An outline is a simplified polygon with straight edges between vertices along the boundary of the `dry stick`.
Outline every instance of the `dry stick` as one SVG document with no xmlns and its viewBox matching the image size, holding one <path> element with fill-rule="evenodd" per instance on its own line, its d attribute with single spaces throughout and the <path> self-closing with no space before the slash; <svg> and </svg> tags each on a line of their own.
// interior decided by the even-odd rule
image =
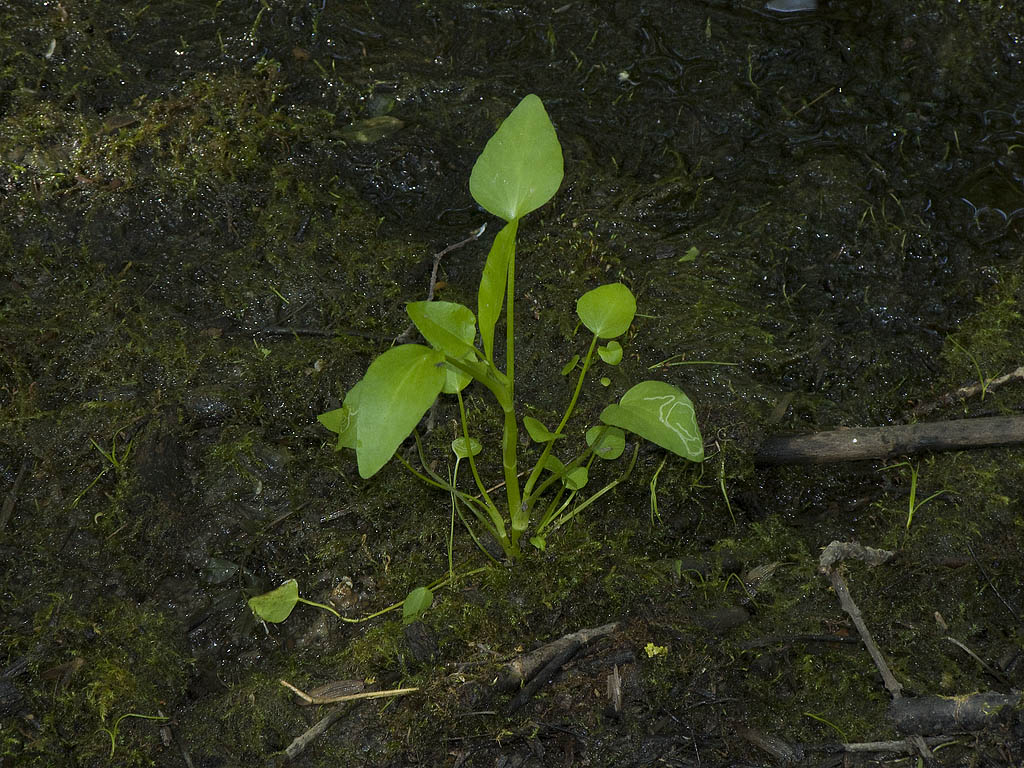
<svg viewBox="0 0 1024 768">
<path fill-rule="evenodd" d="M 345 711 L 345 707 L 336 706 L 304 733 L 294 739 L 292 743 L 286 748 L 285 753 L 289 760 L 292 760 L 304 751 L 309 745 L 330 728 L 342 715 Z M 388 697 L 403 695 L 418 690 L 418 688 L 393 689 L 388 691 L 376 691 L 340 696 L 323 697 L 311 696 L 281 678 L 280 683 L 295 693 L 308 704 L 321 704 L 340 703 L 364 699 Z"/>
<path fill-rule="evenodd" d="M 819 571 L 829 577 L 843 609 L 851 618 L 895 703 L 902 695 L 902 684 L 895 679 L 869 631 L 861 613 L 836 566 L 848 557 L 862 560 L 872 565 L 876 565 L 886 561 L 896 553 L 890 551 L 868 548 L 855 543 L 833 541 L 823 551 L 819 561 Z M 914 744 L 923 759 L 930 759 L 932 755 L 931 751 L 920 735 L 909 735 L 908 740 Z"/>
<path fill-rule="evenodd" d="M 484 232 L 486 228 L 486 223 L 473 232 L 466 238 L 454 244 L 448 246 L 434 256 L 432 269 L 428 286 L 427 301 L 432 301 L 434 297 L 438 271 L 441 260 L 445 255 L 466 245 L 478 239 Z M 412 324 L 399 336 L 395 339 L 395 343 L 401 343 L 408 342 L 412 337 L 415 331 L 415 324 Z"/>
<path fill-rule="evenodd" d="M 919 405 L 909 412 L 916 417 L 924 415 L 938 409 L 952 404 L 960 400 L 964 400 L 984 392 L 986 393 L 1005 384 L 1024 379 L 1024 366 L 1020 366 L 1012 372 L 981 383 L 966 386 L 945 394 L 933 401 Z"/>
<path fill-rule="evenodd" d="M 905 740 L 897 741 L 862 742 L 848 743 L 841 743 L 839 747 L 841 751 L 854 753 L 879 752 L 911 753 L 915 751 L 915 746 L 910 744 Z M 929 748 L 954 741 L 954 737 L 941 735 L 925 738 L 924 742 Z"/>
<path fill-rule="evenodd" d="M 293 760 L 305 750 L 307 746 L 329 729 L 331 725 L 339 719 L 346 710 L 344 706 L 336 706 L 327 713 L 323 718 L 302 734 L 294 739 L 292 743 L 286 748 L 285 753 L 289 760 Z"/>
<path fill-rule="evenodd" d="M 506 710 L 506 714 L 512 714 L 517 711 L 528 702 L 539 689 L 547 682 L 584 646 L 577 640 L 564 647 L 527 683 L 520 690 L 510 702 Z"/>
<path fill-rule="evenodd" d="M 769 437 L 760 447 L 755 455 L 755 462 L 763 465 L 824 463 L 887 458 L 924 452 L 1002 446 L 1024 443 L 1024 416 L 1011 417 L 988 417 L 885 427 L 840 429 L 803 435 Z"/>
<path fill-rule="evenodd" d="M 391 697 L 404 695 L 420 690 L 416 687 L 402 688 L 381 691 L 374 691 L 331 696 L 310 696 L 285 680 L 280 678 L 279 683 L 296 694 L 303 700 L 306 705 L 322 705 L 368 699 Z"/>
<path fill-rule="evenodd" d="M 501 692 L 510 692 L 536 676 L 551 660 L 557 657 L 566 649 L 576 645 L 584 646 L 596 639 L 613 633 L 619 627 L 618 623 L 612 623 L 595 628 L 587 628 L 566 635 L 541 647 L 520 656 L 507 663 L 500 672 L 494 687 Z"/>
</svg>

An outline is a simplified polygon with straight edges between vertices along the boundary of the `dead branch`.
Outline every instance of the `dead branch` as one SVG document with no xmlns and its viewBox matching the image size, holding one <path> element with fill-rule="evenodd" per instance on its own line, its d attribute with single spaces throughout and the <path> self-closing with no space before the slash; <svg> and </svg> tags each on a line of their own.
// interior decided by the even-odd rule
<svg viewBox="0 0 1024 768">
<path fill-rule="evenodd" d="M 929 696 L 911 699 L 903 698 L 893 701 L 890 706 L 890 716 L 901 733 L 927 735 L 946 732 L 969 731 L 980 730 L 998 720 L 1006 707 L 1017 707 L 1024 698 L 1021 693 L 1009 694 L 986 692 L 954 697 Z"/>
<path fill-rule="evenodd" d="M 902 698 L 902 684 L 896 680 L 869 631 L 858 606 L 853 599 L 837 566 L 846 558 L 861 560 L 871 565 L 881 564 L 893 556 L 892 552 L 864 547 L 856 543 L 834 541 L 823 550 L 819 563 L 819 571 L 829 577 L 843 609 L 850 617 L 875 664 L 894 703 Z M 934 756 L 920 734 L 908 735 L 908 741 L 912 743 L 920 756 L 927 761 Z"/>
<path fill-rule="evenodd" d="M 802 435 L 774 436 L 764 441 L 755 455 L 755 462 L 764 465 L 828 463 L 862 460 L 884 459 L 927 452 L 958 450 L 1011 445 L 1024 443 L 1024 416 L 1010 417 L 990 417 L 868 428 L 847 428 Z"/>
<path fill-rule="evenodd" d="M 980 394 L 989 392 L 1003 385 L 1024 379 L 1024 366 L 1020 366 L 1012 372 L 971 385 L 963 387 L 945 394 L 934 400 L 917 406 L 909 412 L 912 416 L 919 417 L 939 409 Z"/>
<path fill-rule="evenodd" d="M 599 638 L 613 633 L 618 627 L 619 623 L 611 623 L 600 627 L 583 629 L 569 634 L 516 658 L 504 665 L 499 674 L 495 687 L 499 692 L 506 693 L 515 690 L 538 674 L 542 668 L 567 649 L 577 644 L 582 647 Z"/>
</svg>

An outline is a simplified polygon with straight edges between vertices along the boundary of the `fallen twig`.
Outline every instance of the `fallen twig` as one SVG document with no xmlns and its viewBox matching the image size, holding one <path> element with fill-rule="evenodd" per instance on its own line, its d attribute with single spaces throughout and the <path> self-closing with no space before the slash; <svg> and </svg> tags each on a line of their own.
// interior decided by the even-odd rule
<svg viewBox="0 0 1024 768">
<path fill-rule="evenodd" d="M 909 412 L 912 416 L 918 417 L 977 395 L 988 392 L 1005 384 L 1024 379 L 1024 366 L 1020 366 L 1012 372 L 975 384 L 963 387 L 945 394 L 934 400 L 917 406 Z"/>
<path fill-rule="evenodd" d="M 600 627 L 583 629 L 569 634 L 516 658 L 504 665 L 495 684 L 495 688 L 500 692 L 509 692 L 516 689 L 534 677 L 550 662 L 567 649 L 575 645 L 584 646 L 596 639 L 613 633 L 618 627 L 618 623 L 611 623 Z"/>
<path fill-rule="evenodd" d="M 847 428 L 802 435 L 774 436 L 764 441 L 755 455 L 755 462 L 764 465 L 826 463 L 889 458 L 931 451 L 942 451 L 1001 446 L 1024 443 L 1024 416 L 1011 417 L 989 417 L 870 428 Z"/>
<path fill-rule="evenodd" d="M 1014 708 L 1022 702 L 1022 694 L 1001 694 L 994 691 L 969 695 L 950 697 L 929 696 L 911 699 L 904 698 L 893 701 L 890 706 L 890 715 L 897 729 L 902 733 L 925 735 L 951 731 L 974 731 L 982 729 L 1000 717 L 1005 707 Z"/>
<path fill-rule="evenodd" d="M 381 691 L 372 691 L 334 695 L 309 695 L 285 680 L 279 679 L 280 684 L 292 691 L 302 699 L 305 705 L 323 705 L 368 699 L 383 698 L 405 695 L 419 690 L 418 687 L 401 688 Z"/>
<path fill-rule="evenodd" d="M 466 245 L 478 239 L 484 232 L 488 225 L 484 224 L 464 239 L 448 246 L 434 255 L 431 275 L 429 281 L 426 301 L 433 301 L 440 262 L 445 255 Z M 415 325 L 411 324 L 404 332 L 395 339 L 395 343 L 404 343 L 411 340 L 415 331 Z"/>
<path fill-rule="evenodd" d="M 394 689 L 383 691 L 373 691 L 335 695 L 310 695 L 281 678 L 280 683 L 301 698 L 304 705 L 316 705 L 339 704 L 352 701 L 399 696 L 420 690 L 414 687 Z M 335 706 L 322 718 L 306 731 L 292 741 L 285 751 L 287 758 L 292 760 L 304 751 L 306 747 L 329 729 L 342 715 L 346 711 L 345 707 Z M 354 681 L 341 681 L 346 684 Z"/>
<path fill-rule="evenodd" d="M 864 621 L 859 608 L 853 599 L 842 576 L 837 567 L 843 560 L 849 558 L 862 560 L 872 565 L 877 565 L 885 562 L 896 553 L 865 547 L 855 543 L 834 541 L 825 548 L 819 560 L 819 571 L 829 577 L 843 609 L 850 617 L 875 664 L 894 703 L 902 698 L 902 684 L 894 677 Z M 913 743 L 919 755 L 926 760 L 931 759 L 932 752 L 919 734 L 908 735 L 908 741 Z"/>
</svg>

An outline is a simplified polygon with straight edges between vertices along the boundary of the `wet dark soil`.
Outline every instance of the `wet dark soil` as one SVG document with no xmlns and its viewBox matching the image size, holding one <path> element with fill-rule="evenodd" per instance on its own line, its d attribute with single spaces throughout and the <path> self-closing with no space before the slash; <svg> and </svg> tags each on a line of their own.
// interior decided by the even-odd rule
<svg viewBox="0 0 1024 768">
<path fill-rule="evenodd" d="M 1024 685 L 1024 452 L 1010 447 L 822 467 L 755 467 L 755 450 L 769 434 L 906 423 L 932 402 L 927 420 L 1021 414 L 1024 386 L 1018 379 L 974 395 L 942 397 L 1024 365 L 1024 10 L 1013 2 L 824 0 L 815 12 L 772 16 L 757 2 L 192 2 L 61 2 L 0 5 L 0 686 L 0 765 L 217 766 L 279 764 L 291 742 L 331 711 L 337 719 L 293 761 L 308 766 L 678 766 L 919 764 L 916 752 L 846 750 L 845 745 L 903 740 L 888 712 L 892 697 L 817 560 L 835 539 L 895 552 L 883 565 L 849 562 L 841 572 L 905 697 L 1017 693 Z M 303 604 L 282 624 L 257 623 L 245 600 L 295 577 L 304 596 L 359 619 L 401 602 L 410 589 L 448 576 L 449 499 L 393 465 L 366 482 L 317 422 L 407 326 L 404 302 L 425 298 L 434 255 L 487 222 L 488 234 L 442 259 L 438 297 L 471 305 L 495 223 L 469 197 L 468 170 L 500 120 L 529 92 L 542 97 L 566 152 L 566 181 L 553 202 L 523 222 L 518 260 L 517 365 L 521 414 L 557 419 L 571 388 L 559 371 L 587 342 L 575 333 L 575 297 L 601 283 L 621 279 L 636 293 L 641 313 L 624 341 L 625 360 L 581 399 L 578 432 L 634 382 L 655 376 L 683 388 L 695 401 L 708 456 L 700 467 L 643 446 L 631 478 L 514 566 L 494 565 L 456 528 L 454 568 L 480 571 L 439 589 L 419 623 L 403 626 L 400 610 L 353 624 Z M 1024 723 L 1018 706 L 928 742 L 937 765 L 1008 766 L 1024 762 Z M 495 683 L 508 661 L 567 634 L 616 622 L 616 629 L 574 650 L 521 705 Z M 418 687 L 405 697 L 302 708 L 280 679 L 307 691 L 340 679 L 372 688 Z M 466 407 L 485 445 L 482 467 L 497 477 L 500 419 L 483 391 L 469 390 Z M 444 472 L 457 406 L 443 399 L 423 440 L 428 462 Z"/>
</svg>

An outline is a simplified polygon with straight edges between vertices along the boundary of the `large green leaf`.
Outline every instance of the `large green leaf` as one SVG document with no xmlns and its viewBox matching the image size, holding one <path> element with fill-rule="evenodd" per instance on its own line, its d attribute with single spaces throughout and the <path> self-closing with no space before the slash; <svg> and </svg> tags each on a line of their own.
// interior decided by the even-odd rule
<svg viewBox="0 0 1024 768">
<path fill-rule="evenodd" d="M 473 197 L 485 210 L 508 221 L 516 220 L 549 201 L 560 185 L 563 177 L 563 160 L 561 148 L 554 128 L 540 99 L 533 93 L 523 98 L 488 141 L 472 170 L 470 180 L 470 190 Z"/>
<path fill-rule="evenodd" d="M 441 391 L 446 379 L 443 353 L 418 344 L 408 344 L 391 348 L 375 360 L 368 368 L 359 391 L 356 424 L 356 448 L 359 473 L 364 479 L 373 476 L 394 454 L 401 442 L 408 436 Z"/>
<path fill-rule="evenodd" d="M 471 310 L 463 305 L 456 303 L 440 301 L 420 301 L 407 304 L 407 312 L 421 334 L 433 347 L 454 358 L 462 358 L 474 352 L 472 344 L 476 334 L 476 320 Z"/>
<path fill-rule="evenodd" d="M 623 283 L 613 283 L 598 287 L 584 294 L 577 300 L 577 313 L 583 323 L 589 330 L 600 338 L 612 339 L 622 335 L 627 331 L 636 313 L 636 301 L 630 290 Z"/>
<path fill-rule="evenodd" d="M 609 405 L 602 411 L 600 418 L 604 423 L 630 431 L 678 455 L 695 462 L 702 462 L 704 454 L 702 438 L 696 421 L 692 402 L 682 391 L 670 384 L 658 381 L 645 381 L 634 386 L 623 396 L 618 405 Z"/>
<path fill-rule="evenodd" d="M 518 220 L 513 220 L 504 226 L 496 236 L 485 263 L 478 292 L 478 315 L 481 338 L 486 358 L 489 362 L 493 362 L 494 331 L 504 303 L 510 261 L 514 257 L 516 235 Z"/>
</svg>

